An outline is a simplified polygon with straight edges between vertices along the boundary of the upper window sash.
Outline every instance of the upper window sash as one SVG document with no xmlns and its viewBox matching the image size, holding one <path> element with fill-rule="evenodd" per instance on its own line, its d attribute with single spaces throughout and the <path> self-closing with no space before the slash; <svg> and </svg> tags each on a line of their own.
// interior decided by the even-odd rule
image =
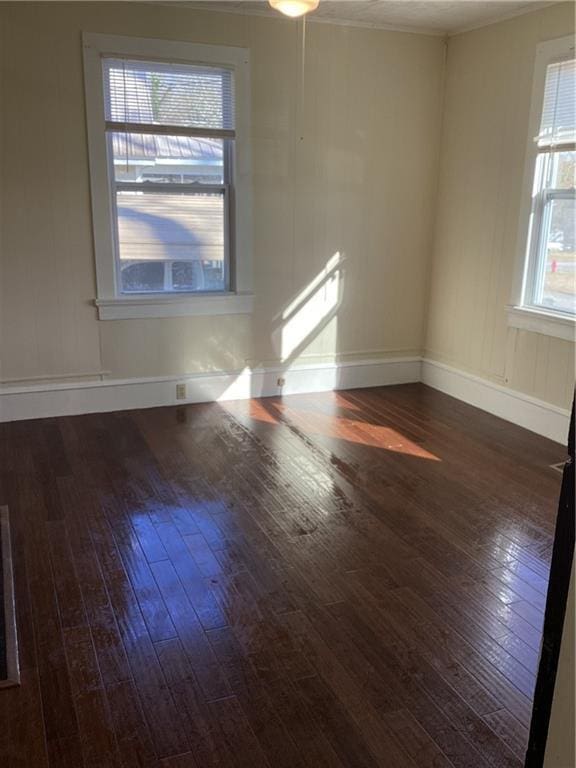
<svg viewBox="0 0 576 768">
<path fill-rule="evenodd" d="M 558 143 L 542 144 L 538 143 L 538 138 L 535 139 L 538 154 L 545 154 L 564 151 L 564 152 L 571 151 L 576 151 L 576 141 L 569 140 L 563 141 L 558 141 Z"/>
<path fill-rule="evenodd" d="M 202 136 L 217 138 L 235 138 L 235 79 L 233 70 L 220 66 L 173 63 L 162 61 L 148 61 L 104 56 L 102 60 L 104 87 L 106 128 L 110 130 L 122 130 L 137 133 L 163 133 L 173 135 Z"/>
<path fill-rule="evenodd" d="M 535 141 L 539 149 L 552 150 L 573 146 L 576 142 L 576 62 L 573 51 L 570 56 L 564 55 L 547 62 L 545 70 L 544 91 L 543 95 L 539 128 Z"/>
<path fill-rule="evenodd" d="M 121 122 L 106 120 L 105 125 L 106 131 L 111 132 L 121 132 L 141 134 L 167 135 L 174 136 L 186 136 L 204 138 L 211 138 L 234 139 L 236 135 L 235 131 L 230 129 L 224 129 L 220 130 L 208 128 L 190 128 L 178 126 L 169 126 L 157 124 L 152 124 L 128 122 Z"/>
</svg>

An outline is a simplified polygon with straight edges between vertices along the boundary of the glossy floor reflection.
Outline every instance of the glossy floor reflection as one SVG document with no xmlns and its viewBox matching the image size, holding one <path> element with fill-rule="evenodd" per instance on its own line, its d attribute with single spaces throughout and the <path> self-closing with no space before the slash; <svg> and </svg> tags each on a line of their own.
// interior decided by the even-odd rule
<svg viewBox="0 0 576 768">
<path fill-rule="evenodd" d="M 420 385 L 0 424 L 0 504 L 9 504 L 13 526 L 15 574 L 23 685 L 0 693 L 0 764 L 5 768 L 159 766 L 172 767 L 364 768 L 521 766 L 531 708 L 560 475 L 548 466 L 563 459 L 563 448 Z"/>
</svg>

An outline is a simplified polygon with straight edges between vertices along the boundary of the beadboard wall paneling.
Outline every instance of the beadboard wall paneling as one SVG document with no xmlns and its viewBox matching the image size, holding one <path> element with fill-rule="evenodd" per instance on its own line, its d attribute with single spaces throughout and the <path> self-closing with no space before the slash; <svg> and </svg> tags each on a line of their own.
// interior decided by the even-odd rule
<svg viewBox="0 0 576 768">
<path fill-rule="evenodd" d="M 510 300 L 513 274 L 518 245 L 518 224 L 535 52 L 538 42 L 571 34 L 574 30 L 574 7 L 565 3 L 453 37 L 449 40 L 436 230 L 427 329 L 426 356 L 562 407 L 570 407 L 574 383 L 574 343 L 508 327 L 505 309 Z"/>
<path fill-rule="evenodd" d="M 305 81 L 301 83 L 301 25 L 279 17 L 264 18 L 206 12 L 160 4 L 76 3 L 0 3 L 4 37 L 0 54 L 5 83 L 0 112 L 3 125 L 2 174 L 10 194 L 4 198 L 1 373 L 3 379 L 69 375 L 102 370 L 117 378 L 167 375 L 282 363 L 298 358 L 307 361 L 419 353 L 423 343 L 427 270 L 430 258 L 441 112 L 443 41 L 436 37 L 330 25 L 311 25 L 307 28 Z M 175 318 L 145 321 L 98 321 L 92 304 L 95 294 L 81 46 L 82 31 L 249 47 L 252 65 L 252 148 L 253 158 L 255 309 L 253 316 Z M 338 302 L 324 315 L 305 313 L 309 298 L 298 298 L 337 253 Z M 284 313 L 295 300 L 298 317 L 288 329 Z"/>
</svg>

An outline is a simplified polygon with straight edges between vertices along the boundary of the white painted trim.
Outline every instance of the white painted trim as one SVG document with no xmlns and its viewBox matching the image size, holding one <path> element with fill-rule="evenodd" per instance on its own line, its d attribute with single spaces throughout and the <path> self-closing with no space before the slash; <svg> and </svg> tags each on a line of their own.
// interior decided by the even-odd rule
<svg viewBox="0 0 576 768">
<path fill-rule="evenodd" d="M 54 374 L 49 374 L 11 378 L 0 379 L 0 385 L 24 385 L 27 383 L 38 383 L 59 380 L 67 380 L 74 381 L 78 379 L 92 379 L 103 378 L 111 373 L 105 370 L 99 370 L 88 372 L 74 372 Z"/>
<path fill-rule="evenodd" d="M 449 395 L 564 445 L 567 443 L 570 415 L 569 411 L 474 375 L 429 359 L 424 359 L 422 363 L 422 382 Z"/>
<path fill-rule="evenodd" d="M 575 342 L 576 340 L 576 317 L 573 317 L 545 312 L 532 308 L 517 306 L 507 307 L 508 325 L 515 328 L 555 337 L 565 340 Z"/>
<path fill-rule="evenodd" d="M 247 314 L 253 312 L 253 294 L 234 294 L 230 293 L 209 295 L 204 294 L 181 296 L 183 295 L 167 296 L 163 295 L 126 297 L 94 301 L 97 307 L 100 320 L 159 318 L 202 315 Z"/>
<path fill-rule="evenodd" d="M 0 421 L 10 421 L 87 413 L 124 410 L 190 403 L 232 400 L 275 395 L 315 392 L 416 382 L 420 380 L 421 361 L 418 356 L 347 362 L 271 367 L 224 372 L 200 373 L 178 376 L 37 385 L 33 386 L 0 388 Z M 187 395 L 186 400 L 176 400 L 176 383 L 186 383 Z M 277 380 L 281 377 L 285 382 L 282 387 L 278 387 Z"/>
<path fill-rule="evenodd" d="M 54 383 L 47 382 L 35 385 L 0 387 L 0 422 L 97 412 L 106 412 L 192 403 L 233 400 L 284 394 L 293 394 L 421 382 L 483 410 L 563 444 L 566 443 L 570 415 L 569 411 L 466 372 L 432 360 L 418 357 L 403 356 L 352 361 L 293 365 L 287 368 L 276 366 L 230 371 L 186 374 L 175 376 Z M 184 400 L 176 400 L 176 384 L 186 384 L 187 396 Z M 285 380 L 283 387 L 276 384 L 279 377 Z"/>
<path fill-rule="evenodd" d="M 234 195 L 233 228 L 230 236 L 233 246 L 232 264 L 233 284 L 230 289 L 239 294 L 251 294 L 253 283 L 252 255 L 253 251 L 252 212 L 253 204 L 252 183 L 250 51 L 246 48 L 192 43 L 159 39 L 83 33 L 85 99 L 88 141 L 93 233 L 98 301 L 104 304 L 115 299 L 122 300 L 117 283 L 115 256 L 115 224 L 113 212 L 112 187 L 106 142 L 102 55 L 112 55 L 227 66 L 234 70 L 235 104 L 236 111 L 233 180 Z M 129 317 L 156 317 L 173 315 L 130 314 Z M 193 311 L 190 303 L 190 312 L 175 314 L 208 314 L 202 311 Z M 195 297 L 189 301 L 200 302 Z"/>
</svg>

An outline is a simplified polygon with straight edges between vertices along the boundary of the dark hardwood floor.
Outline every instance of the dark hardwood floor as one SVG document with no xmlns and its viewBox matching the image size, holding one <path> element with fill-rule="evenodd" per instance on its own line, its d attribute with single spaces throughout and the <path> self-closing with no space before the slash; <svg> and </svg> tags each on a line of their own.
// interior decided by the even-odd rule
<svg viewBox="0 0 576 768">
<path fill-rule="evenodd" d="M 449 768 L 520 768 L 527 739 L 560 475 L 548 466 L 565 458 L 562 447 L 418 384 L 386 388 L 0 424 L 0 503 L 9 505 L 13 531 L 17 607 L 22 669 L 22 687 L 0 691 L 0 764 L 5 768 L 71 767 L 256 768 Z"/>
</svg>

